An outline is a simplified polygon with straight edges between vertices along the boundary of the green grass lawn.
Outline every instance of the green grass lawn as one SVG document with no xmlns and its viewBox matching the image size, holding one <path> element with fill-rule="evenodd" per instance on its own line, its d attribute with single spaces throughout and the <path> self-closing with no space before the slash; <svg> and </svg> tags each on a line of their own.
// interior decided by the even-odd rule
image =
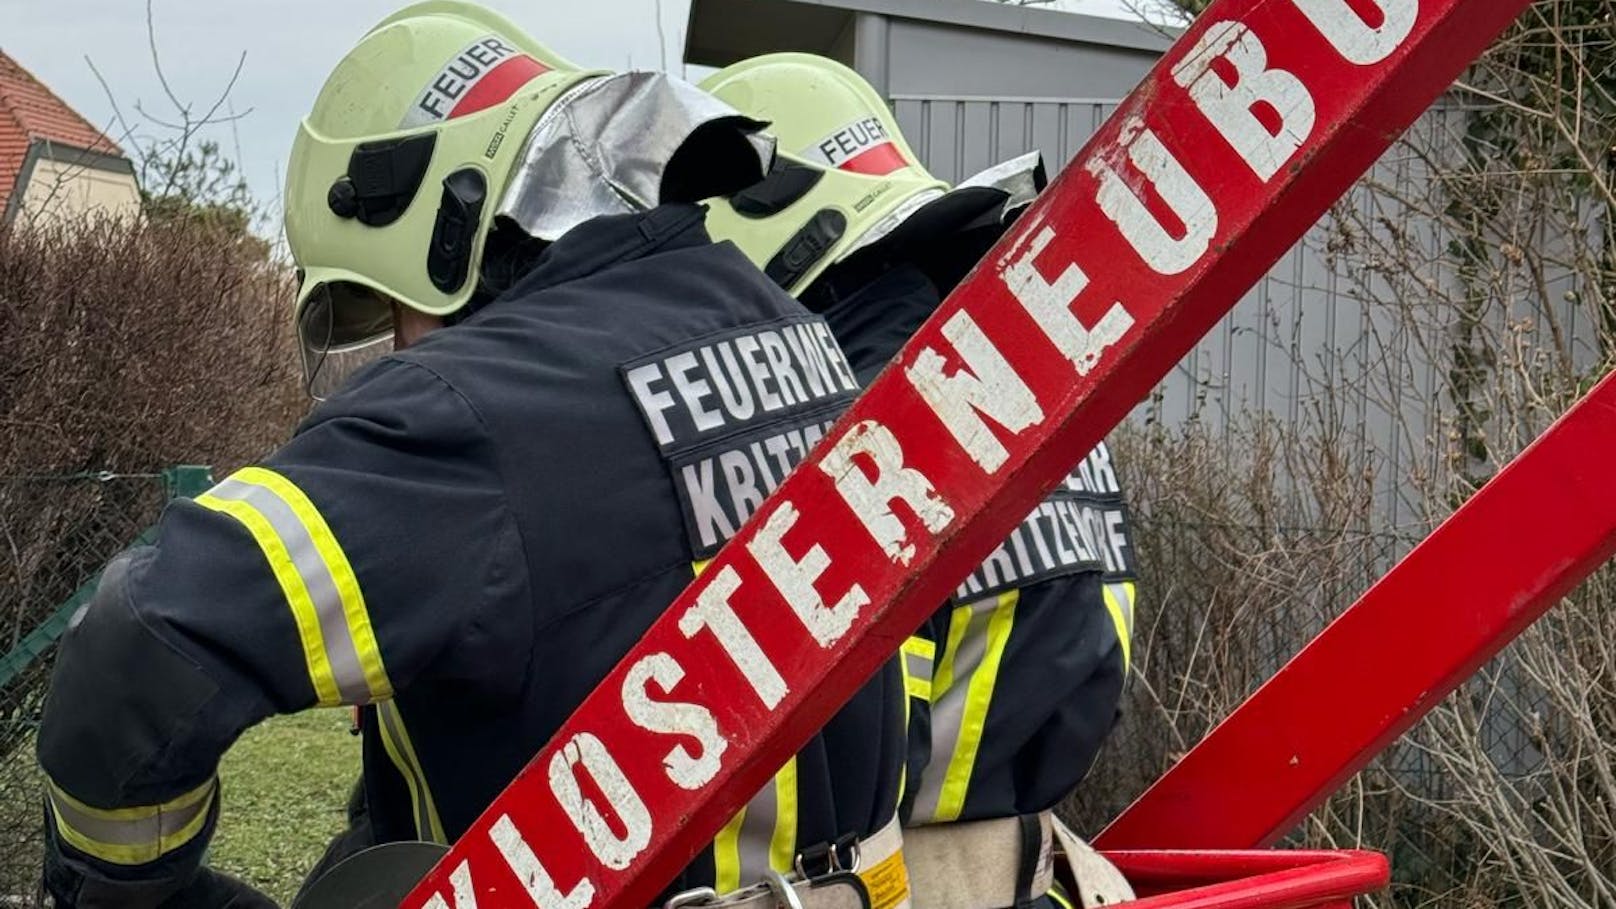
<svg viewBox="0 0 1616 909">
<path fill-rule="evenodd" d="M 220 820 L 208 860 L 210 865 L 249 882 L 287 907 L 309 869 L 320 856 L 329 840 L 344 827 L 347 795 L 360 770 L 359 739 L 347 733 L 350 713 L 346 710 L 317 710 L 270 720 L 247 732 L 223 760 L 220 773 L 223 797 Z"/>
<path fill-rule="evenodd" d="M 222 803 L 221 816 L 208 858 L 209 865 L 248 881 L 286 907 L 332 836 L 344 828 L 347 794 L 360 769 L 359 738 L 349 735 L 347 710 L 319 710 L 270 720 L 247 732 L 221 762 Z M 44 784 L 34 761 L 33 743 L 28 741 L 0 761 L 0 897 L 31 894 L 39 881 L 41 829 L 40 793 Z"/>
</svg>

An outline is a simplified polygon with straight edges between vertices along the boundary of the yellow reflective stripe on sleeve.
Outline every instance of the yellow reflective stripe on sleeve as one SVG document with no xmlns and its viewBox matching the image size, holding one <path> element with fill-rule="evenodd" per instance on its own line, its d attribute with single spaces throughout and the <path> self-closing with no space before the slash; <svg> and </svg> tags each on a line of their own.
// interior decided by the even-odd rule
<svg viewBox="0 0 1616 909">
<path fill-rule="evenodd" d="M 711 559 L 695 561 L 691 563 L 693 574 L 698 577 L 710 563 Z"/>
<path fill-rule="evenodd" d="M 195 789 L 160 805 L 109 809 L 94 808 L 75 799 L 51 781 L 47 780 L 47 793 L 51 816 L 60 837 L 76 849 L 99 860 L 118 865 L 139 865 L 155 861 L 191 842 L 205 826 L 217 793 L 217 777 Z"/>
<path fill-rule="evenodd" d="M 1063 909 L 1076 909 L 1062 886 L 1058 881 L 1053 883 L 1047 894 L 1057 905 Z"/>
<path fill-rule="evenodd" d="M 328 525 L 313 504 L 301 490 L 280 474 L 263 468 L 250 467 L 238 471 L 235 477 L 246 482 L 256 482 L 270 489 L 289 505 L 302 523 L 336 587 L 354 650 L 373 700 L 384 700 L 393 696 L 393 692 L 382 662 L 380 651 L 356 574 Z"/>
<path fill-rule="evenodd" d="M 769 864 L 772 869 L 783 873 L 791 871 L 797 852 L 798 804 L 798 776 L 797 759 L 794 755 L 775 776 L 776 808 L 775 823 L 770 845 Z"/>
<path fill-rule="evenodd" d="M 976 757 L 981 744 L 985 722 L 997 680 L 1000 664 L 1013 627 L 1015 610 L 1019 600 L 1019 590 L 1012 590 L 999 595 L 987 628 L 987 642 L 981 662 L 969 678 L 962 719 L 957 740 L 950 758 L 937 806 L 936 819 L 943 822 L 955 821 L 962 813 Z"/>
<path fill-rule="evenodd" d="M 267 519 L 251 505 L 243 501 L 219 499 L 207 492 L 193 500 L 198 504 L 233 517 L 247 528 L 263 552 L 290 608 L 300 639 L 308 673 L 319 706 L 334 706 L 342 703 L 342 699 L 327 657 L 315 609 L 303 580 L 299 575 L 286 548 Z"/>
<path fill-rule="evenodd" d="M 195 500 L 198 504 L 231 516 L 245 526 L 265 556 L 293 616 L 318 706 L 361 704 L 384 700 L 393 694 L 356 574 L 325 520 L 305 494 L 284 476 L 265 468 L 249 467 L 237 472 Z"/>
<path fill-rule="evenodd" d="M 1127 604 L 1131 607 L 1133 590 L 1133 581 L 1115 585 L 1109 583 L 1102 586 L 1105 605 L 1110 615 L 1121 645 L 1125 672 L 1131 668 L 1131 626 L 1129 620 L 1131 610 L 1120 601 L 1120 597 L 1128 597 Z"/>
<path fill-rule="evenodd" d="M 395 767 L 406 782 L 412 803 L 412 814 L 419 839 L 441 844 L 448 844 L 424 771 L 417 756 L 401 715 L 395 702 L 388 701 L 376 705 L 380 734 L 384 748 Z"/>
<path fill-rule="evenodd" d="M 719 894 L 734 892 L 740 885 L 740 852 L 739 843 L 741 829 L 747 812 L 744 806 L 721 830 L 713 844 L 715 878 L 714 887 Z"/>
</svg>

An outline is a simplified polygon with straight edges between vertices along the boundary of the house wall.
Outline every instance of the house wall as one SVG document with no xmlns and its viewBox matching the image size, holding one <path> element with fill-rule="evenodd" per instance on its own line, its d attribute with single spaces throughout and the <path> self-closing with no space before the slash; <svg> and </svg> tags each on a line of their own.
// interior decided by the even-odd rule
<svg viewBox="0 0 1616 909">
<path fill-rule="evenodd" d="M 132 216 L 140 210 L 139 190 L 133 174 L 92 168 L 71 162 L 41 158 L 35 161 L 17 209 L 13 213 L 13 220 L 27 219 L 36 224 L 78 219 L 88 216 Z"/>
</svg>

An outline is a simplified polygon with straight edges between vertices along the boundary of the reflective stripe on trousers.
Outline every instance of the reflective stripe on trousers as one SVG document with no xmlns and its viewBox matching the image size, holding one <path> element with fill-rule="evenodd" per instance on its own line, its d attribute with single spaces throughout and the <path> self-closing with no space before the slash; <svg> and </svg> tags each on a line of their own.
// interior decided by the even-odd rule
<svg viewBox="0 0 1616 909">
<path fill-rule="evenodd" d="M 783 872 L 790 871 L 796 855 L 798 782 L 796 758 L 794 756 L 756 796 L 722 828 L 714 843 L 715 889 L 722 894 L 737 889 L 745 882 L 760 880 L 768 870 Z"/>
<path fill-rule="evenodd" d="M 767 870 L 790 871 L 796 854 L 798 790 L 797 760 L 794 755 L 767 785 L 721 829 L 713 844 L 715 888 L 720 894 L 737 890 L 743 881 L 759 881 Z M 692 562 L 693 575 L 699 576 L 711 560 Z"/>
<path fill-rule="evenodd" d="M 92 807 L 72 797 L 52 781 L 47 781 L 47 801 L 58 836 L 76 849 L 102 861 L 120 865 L 139 865 L 154 861 L 192 841 L 205 826 L 210 812 L 217 798 L 218 782 L 216 776 L 195 789 L 159 805 L 104 809 Z"/>
<path fill-rule="evenodd" d="M 411 798 L 412 816 L 418 837 L 425 841 L 443 844 L 448 844 L 425 774 L 396 703 L 388 701 L 376 705 L 380 736 L 385 750 L 393 764 L 405 781 Z"/>
<path fill-rule="evenodd" d="M 931 722 L 934 765 L 938 756 L 948 755 L 944 771 L 925 773 L 915 799 L 911 824 L 954 821 L 962 812 L 1002 658 L 1013 626 L 1020 591 L 1012 590 L 998 596 L 953 608 L 949 616 L 947 640 L 933 676 Z"/>
<path fill-rule="evenodd" d="M 329 527 L 309 499 L 286 477 L 265 468 L 243 468 L 195 500 L 197 504 L 232 517 L 247 529 L 267 560 L 293 618 L 318 706 L 368 703 L 387 699 L 393 695 L 356 575 Z"/>
<path fill-rule="evenodd" d="M 920 699 L 929 703 L 933 692 L 933 679 L 936 645 L 931 641 L 917 636 L 906 639 L 901 649 L 902 668 L 906 692 L 909 697 Z"/>
</svg>

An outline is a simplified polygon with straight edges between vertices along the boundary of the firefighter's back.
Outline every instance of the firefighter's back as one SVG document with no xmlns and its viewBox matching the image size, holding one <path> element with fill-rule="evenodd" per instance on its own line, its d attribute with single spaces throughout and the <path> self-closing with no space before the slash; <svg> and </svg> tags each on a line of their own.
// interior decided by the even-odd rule
<svg viewBox="0 0 1616 909">
<path fill-rule="evenodd" d="M 759 440 L 801 438 L 803 449 L 853 396 L 854 385 L 827 330 L 729 247 L 708 243 L 694 206 L 667 206 L 646 216 L 598 219 L 570 232 L 512 290 L 459 325 L 437 333 L 395 359 L 429 372 L 465 401 L 485 429 L 512 520 L 498 540 L 458 539 L 466 550 L 505 547 L 512 563 L 467 598 L 488 600 L 459 657 L 445 660 L 442 676 L 426 676 L 368 726 L 367 780 L 380 839 L 429 834 L 418 828 L 428 790 L 443 835 L 454 838 L 475 818 L 691 580 L 696 569 L 773 486 L 738 475 L 737 457 L 758 473 L 780 467 L 752 459 Z M 779 831 L 795 848 L 877 829 L 894 813 L 902 753 L 901 682 L 886 672 L 865 689 L 826 733 L 798 755 L 793 794 L 797 831 Z M 711 884 L 725 858 L 708 851 L 677 886 Z M 810 337 L 818 347 L 811 354 L 800 346 Z"/>
</svg>

